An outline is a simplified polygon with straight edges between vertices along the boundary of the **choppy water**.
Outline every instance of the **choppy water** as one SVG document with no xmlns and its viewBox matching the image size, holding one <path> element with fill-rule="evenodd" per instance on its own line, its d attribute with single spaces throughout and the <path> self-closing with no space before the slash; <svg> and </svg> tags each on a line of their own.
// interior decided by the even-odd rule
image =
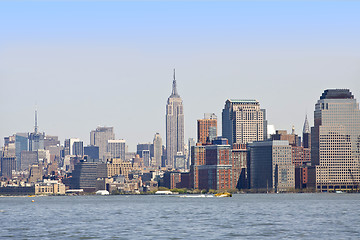
<svg viewBox="0 0 360 240">
<path fill-rule="evenodd" d="M 50 197 L 0 197 L 0 238 L 5 239 L 360 239 L 360 194 L 242 194 L 235 195 L 231 198 L 186 198 L 171 196 L 72 196 Z"/>
</svg>

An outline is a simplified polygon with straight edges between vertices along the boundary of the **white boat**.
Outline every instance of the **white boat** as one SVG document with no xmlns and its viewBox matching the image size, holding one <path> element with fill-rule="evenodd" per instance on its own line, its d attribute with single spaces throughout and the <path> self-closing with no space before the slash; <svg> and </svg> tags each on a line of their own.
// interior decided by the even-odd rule
<svg viewBox="0 0 360 240">
<path fill-rule="evenodd" d="M 96 195 L 109 195 L 109 192 L 106 190 L 98 190 L 96 193 Z"/>
</svg>

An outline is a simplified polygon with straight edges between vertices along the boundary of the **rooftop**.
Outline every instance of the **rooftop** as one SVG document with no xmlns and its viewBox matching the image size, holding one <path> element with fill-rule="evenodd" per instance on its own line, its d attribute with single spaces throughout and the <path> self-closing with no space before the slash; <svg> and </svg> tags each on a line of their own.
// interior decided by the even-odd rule
<svg viewBox="0 0 360 240">
<path fill-rule="evenodd" d="M 324 91 L 324 92 L 320 98 L 321 99 L 354 99 L 354 97 L 350 91 L 348 90 L 350 89 L 328 89 Z"/>
</svg>

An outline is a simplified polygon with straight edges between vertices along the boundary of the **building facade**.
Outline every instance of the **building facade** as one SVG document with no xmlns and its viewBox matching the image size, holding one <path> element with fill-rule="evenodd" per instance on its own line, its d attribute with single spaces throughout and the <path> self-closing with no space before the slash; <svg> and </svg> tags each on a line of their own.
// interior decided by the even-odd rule
<svg viewBox="0 0 360 240">
<path fill-rule="evenodd" d="M 359 183 L 360 177 L 359 173 L 360 149 L 360 113 L 359 106 L 351 92 L 347 89 L 327 89 L 322 95 L 315 106 L 314 117 L 314 126 L 311 132 L 311 158 L 312 166 L 315 166 L 316 181 L 315 186 L 318 191 L 345 190 L 353 190 L 359 188 Z"/>
<path fill-rule="evenodd" d="M 162 165 L 161 163 L 163 151 L 162 153 L 162 139 L 159 133 L 156 133 L 153 140 L 153 144 L 154 160 L 154 165 L 157 167 L 161 167 Z"/>
<path fill-rule="evenodd" d="M 217 116 L 213 113 L 211 114 L 204 114 L 204 118 L 202 119 L 197 120 L 197 142 L 203 144 L 210 144 L 212 140 L 216 138 L 217 136 Z"/>
<path fill-rule="evenodd" d="M 183 103 L 181 98 L 177 91 L 175 76 L 175 69 L 174 71 L 174 77 L 172 87 L 172 92 L 167 102 L 166 109 L 166 149 L 167 155 L 166 164 L 168 167 L 175 168 L 174 163 L 175 163 L 174 159 L 178 152 L 184 153 L 184 118 Z"/>
<path fill-rule="evenodd" d="M 126 141 L 123 139 L 119 139 L 121 140 L 108 140 L 107 148 L 107 152 L 109 152 L 112 159 L 113 158 L 119 158 L 123 160 L 125 160 L 125 149 Z"/>
<path fill-rule="evenodd" d="M 266 133 L 264 130 L 266 127 L 265 111 L 260 108 L 260 103 L 256 100 L 245 100 L 229 99 L 225 102 L 225 106 L 222 112 L 222 137 L 227 138 L 231 146 L 235 143 L 245 144 L 249 142 L 258 141 L 263 141 L 266 137 Z"/>
<path fill-rule="evenodd" d="M 91 131 L 90 134 L 90 145 L 99 147 L 99 158 L 104 161 L 106 161 L 107 151 L 107 146 L 108 140 L 113 140 L 115 139 L 115 135 L 113 131 L 113 127 L 97 127 L 96 129 Z"/>
<path fill-rule="evenodd" d="M 268 140 L 270 141 L 265 141 L 249 143 L 248 146 L 250 153 L 250 160 L 249 164 L 250 170 L 250 188 L 265 191 L 285 192 L 293 190 L 295 187 L 295 167 L 292 161 L 292 147 L 287 140 Z"/>
</svg>

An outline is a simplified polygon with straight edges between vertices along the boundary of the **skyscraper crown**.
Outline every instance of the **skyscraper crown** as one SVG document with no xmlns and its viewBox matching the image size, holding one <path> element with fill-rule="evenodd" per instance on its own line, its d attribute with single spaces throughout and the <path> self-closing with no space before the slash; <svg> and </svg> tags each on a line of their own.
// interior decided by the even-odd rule
<svg viewBox="0 0 360 240">
<path fill-rule="evenodd" d="M 303 133 L 310 133 L 309 122 L 308 124 L 307 114 L 306 116 L 303 128 Z"/>
<path fill-rule="evenodd" d="M 324 91 L 324 92 L 320 98 L 321 99 L 354 99 L 354 97 L 350 91 L 348 90 L 350 89 L 328 89 Z"/>
<path fill-rule="evenodd" d="M 175 68 L 174 70 L 173 77 L 172 92 L 171 96 L 169 97 L 178 97 L 178 98 L 180 97 L 177 91 L 176 81 L 175 76 Z"/>
</svg>

